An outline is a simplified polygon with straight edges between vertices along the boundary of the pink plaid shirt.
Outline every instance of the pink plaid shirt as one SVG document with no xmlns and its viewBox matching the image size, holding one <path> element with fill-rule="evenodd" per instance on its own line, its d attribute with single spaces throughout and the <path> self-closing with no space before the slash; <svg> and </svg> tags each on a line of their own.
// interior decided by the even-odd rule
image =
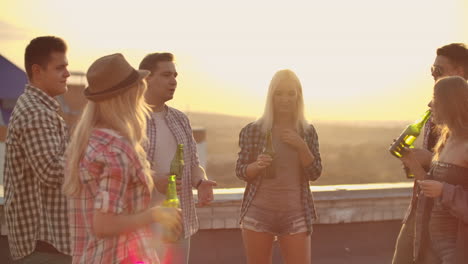
<svg viewBox="0 0 468 264">
<path fill-rule="evenodd" d="M 82 185 L 82 189 L 78 196 L 69 199 L 69 218 L 72 241 L 72 249 L 73 263 L 101 263 L 105 264 L 118 263 L 160 263 L 151 243 L 151 231 L 149 226 L 144 228 L 116 236 L 103 238 L 97 238 L 93 232 L 93 216 L 96 209 L 103 213 L 122 214 L 133 214 L 145 210 L 150 204 L 150 191 L 139 160 L 131 145 L 122 137 L 110 130 L 104 129 L 95 129 L 90 137 L 87 149 L 80 165 L 80 181 Z"/>
</svg>

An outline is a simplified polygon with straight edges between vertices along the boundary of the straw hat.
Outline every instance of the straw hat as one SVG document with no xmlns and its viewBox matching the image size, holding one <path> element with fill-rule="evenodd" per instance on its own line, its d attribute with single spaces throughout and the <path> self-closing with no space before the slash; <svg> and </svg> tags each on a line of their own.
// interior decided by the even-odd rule
<svg viewBox="0 0 468 264">
<path fill-rule="evenodd" d="M 88 83 L 88 87 L 85 87 L 84 94 L 87 99 L 95 102 L 108 99 L 123 93 L 136 84 L 141 80 L 149 75 L 150 72 L 146 70 L 136 70 L 127 62 L 121 53 L 114 54 L 102 57 L 96 60 L 89 68 L 86 75 Z"/>
</svg>

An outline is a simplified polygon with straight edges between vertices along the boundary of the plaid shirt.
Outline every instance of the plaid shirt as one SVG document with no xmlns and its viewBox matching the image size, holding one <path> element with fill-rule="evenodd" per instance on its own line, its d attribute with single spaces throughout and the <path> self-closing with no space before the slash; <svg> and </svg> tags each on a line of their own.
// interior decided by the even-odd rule
<svg viewBox="0 0 468 264">
<path fill-rule="evenodd" d="M 195 141 L 190 123 L 186 115 L 180 111 L 171 107 L 166 106 L 167 112 L 165 119 L 169 128 L 176 140 L 177 144 L 184 144 L 184 160 L 185 164 L 182 177 L 182 190 L 179 195 L 182 212 L 184 229 L 184 237 L 187 238 L 198 232 L 199 225 L 195 209 L 195 205 L 193 197 L 192 187 L 196 184 L 192 178 L 192 169 L 197 168 L 199 165 L 198 155 Z M 155 167 L 153 163 L 155 159 L 156 134 L 157 130 L 154 120 L 151 117 L 147 124 L 147 133 L 149 141 L 149 146 L 147 150 L 147 157 L 153 168 Z"/>
<path fill-rule="evenodd" d="M 63 156 L 68 140 L 68 132 L 64 120 L 58 115 L 59 103 L 41 90 L 30 85 L 26 85 L 25 91 L 19 98 L 14 108 L 7 131 L 4 175 L 5 187 L 5 211 L 10 249 L 13 259 L 20 259 L 30 254 L 35 250 L 36 240 L 46 241 L 65 254 L 70 254 L 70 247 L 66 200 L 61 191 L 61 187 L 63 180 L 64 160 Z"/>
<path fill-rule="evenodd" d="M 135 214 L 148 208 L 150 204 L 150 190 L 140 162 L 132 146 L 123 138 L 111 130 L 103 129 L 95 129 L 92 133 L 84 156 L 80 163 L 80 181 L 82 189 L 78 196 L 69 198 L 69 216 L 73 253 L 73 264 L 96 263 L 108 264 L 117 263 L 136 263 L 140 261 L 147 263 L 160 263 L 157 256 L 151 245 L 151 231 L 149 226 L 112 237 L 98 238 L 93 231 L 93 217 L 96 210 L 103 213 L 118 214 Z"/>
<path fill-rule="evenodd" d="M 240 220 L 241 222 L 254 198 L 257 191 L 261 186 L 263 175 L 260 175 L 252 179 L 247 179 L 246 174 L 247 166 L 256 160 L 258 155 L 262 152 L 263 147 L 265 144 L 265 133 L 261 132 L 261 127 L 255 123 L 250 123 L 241 130 L 239 138 L 239 146 L 241 149 L 238 155 L 236 167 L 236 175 L 242 180 L 246 181 L 247 183 L 241 207 Z M 305 214 L 309 234 L 312 232 L 312 222 L 317 218 L 312 195 L 309 186 L 309 181 L 313 181 L 319 178 L 322 170 L 321 160 L 319 150 L 318 136 L 312 124 L 306 131 L 302 131 L 301 134 L 315 158 L 314 162 L 307 167 L 304 167 L 304 171 L 305 179 L 302 181 L 300 189 L 301 193 L 301 199 Z"/>
</svg>

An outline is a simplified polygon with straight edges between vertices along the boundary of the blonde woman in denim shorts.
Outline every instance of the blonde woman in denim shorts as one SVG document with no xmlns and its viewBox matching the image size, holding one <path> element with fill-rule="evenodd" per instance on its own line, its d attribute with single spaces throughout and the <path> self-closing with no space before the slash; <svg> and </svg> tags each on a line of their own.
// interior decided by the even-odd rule
<svg viewBox="0 0 468 264">
<path fill-rule="evenodd" d="M 236 166 L 236 175 L 247 183 L 241 208 L 240 222 L 248 264 L 262 264 L 271 263 L 272 255 L 273 241 L 277 238 L 279 242 L 284 261 L 288 264 L 311 263 L 311 247 L 310 236 L 312 232 L 312 223 L 316 217 L 313 198 L 309 186 L 309 182 L 318 179 L 322 170 L 318 139 L 315 128 L 304 119 L 304 104 L 301 84 L 295 73 L 290 70 L 280 70 L 273 77 L 270 83 L 264 112 L 262 117 L 244 127 L 240 133 L 239 142 L 240 149 Z M 271 140 L 275 155 L 270 155 L 263 153 L 267 143 L 266 136 L 271 134 Z"/>
</svg>

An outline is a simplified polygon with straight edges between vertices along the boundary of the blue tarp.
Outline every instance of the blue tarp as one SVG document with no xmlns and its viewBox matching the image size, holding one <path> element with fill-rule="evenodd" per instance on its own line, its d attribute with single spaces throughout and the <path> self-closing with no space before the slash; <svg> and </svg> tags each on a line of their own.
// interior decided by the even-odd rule
<svg viewBox="0 0 468 264">
<path fill-rule="evenodd" d="M 4 124 L 7 124 L 12 110 L 15 103 L 18 97 L 23 93 L 25 85 L 27 82 L 27 77 L 25 72 L 0 54 L 0 107 Z"/>
</svg>

